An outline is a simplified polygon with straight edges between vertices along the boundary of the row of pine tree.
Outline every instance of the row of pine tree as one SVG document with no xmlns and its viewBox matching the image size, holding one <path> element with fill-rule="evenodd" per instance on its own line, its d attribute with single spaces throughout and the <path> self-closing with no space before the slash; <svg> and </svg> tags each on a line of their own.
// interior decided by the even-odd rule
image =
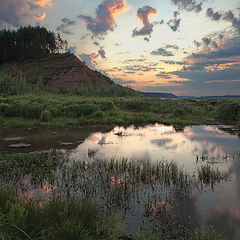
<svg viewBox="0 0 240 240">
<path fill-rule="evenodd" d="M 54 32 L 48 31 L 45 27 L 41 27 L 37 26 L 38 27 L 27 26 L 29 27 L 22 27 L 17 30 L 0 30 L 0 64 L 10 61 L 21 59 L 26 59 L 38 56 L 46 55 L 52 53 L 56 53 L 67 47 L 67 41 L 62 41 L 60 34 L 56 35 Z"/>
</svg>

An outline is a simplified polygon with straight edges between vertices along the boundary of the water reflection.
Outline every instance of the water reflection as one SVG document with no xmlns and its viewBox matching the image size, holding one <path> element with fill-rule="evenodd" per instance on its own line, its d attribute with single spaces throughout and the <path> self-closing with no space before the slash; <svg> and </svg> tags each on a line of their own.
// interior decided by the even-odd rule
<svg viewBox="0 0 240 240">
<path fill-rule="evenodd" d="M 128 128 L 116 127 L 112 130 L 108 132 L 95 131 L 86 130 L 82 133 L 77 131 L 66 131 L 56 136 L 52 133 L 49 138 L 46 134 L 43 142 L 41 136 L 39 138 L 25 135 L 24 139 L 33 145 L 47 143 L 49 148 L 66 148 L 58 143 L 65 141 L 75 143 L 68 147 L 72 150 L 69 152 L 71 159 L 89 159 L 90 155 L 98 159 L 120 158 L 124 157 L 146 162 L 163 160 L 170 161 L 175 161 L 192 175 L 197 175 L 197 169 L 203 164 L 211 164 L 219 168 L 220 171 L 228 176 L 228 180 L 216 186 L 214 190 L 206 188 L 201 191 L 195 190 L 190 199 L 185 199 L 177 210 L 185 220 L 190 218 L 194 225 L 212 225 L 224 232 L 228 239 L 235 240 L 240 239 L 240 152 L 240 143 L 239 138 L 236 133 L 227 131 L 219 126 L 195 126 L 187 127 L 180 131 L 175 130 L 172 126 L 166 126 L 158 124 L 137 128 L 133 126 Z M 43 185 L 41 188 L 37 189 L 38 195 L 48 195 L 51 191 L 47 185 Z M 152 211 L 156 212 L 163 207 L 170 207 L 161 201 L 157 205 L 153 205 Z M 111 178 L 111 187 L 125 183 L 119 178 Z M 132 221 L 136 221 L 136 217 L 132 217 Z M 33 193 L 29 193 L 30 198 Z M 23 136 L 19 132 L 19 136 Z"/>
<path fill-rule="evenodd" d="M 73 158 L 78 159 L 84 156 L 88 149 L 96 149 L 98 158 L 125 157 L 142 160 L 153 161 L 164 160 L 176 162 L 191 174 L 196 175 L 198 167 L 202 164 L 213 164 L 223 173 L 229 176 L 226 182 L 216 187 L 214 191 L 206 188 L 201 192 L 196 191 L 191 198 L 182 202 L 178 210 L 184 219 L 191 219 L 193 225 L 213 225 L 221 231 L 223 231 L 228 238 L 232 240 L 236 240 L 240 239 L 239 225 L 238 221 L 240 206 L 240 161 L 238 157 L 240 149 L 239 139 L 236 134 L 234 135 L 222 130 L 217 126 L 197 126 L 187 127 L 182 131 L 176 131 L 173 127 L 158 124 L 141 128 L 130 127 L 126 129 L 117 127 L 110 132 L 102 134 L 101 132 L 95 133 L 91 135 L 81 144 L 77 148 L 72 154 Z"/>
</svg>

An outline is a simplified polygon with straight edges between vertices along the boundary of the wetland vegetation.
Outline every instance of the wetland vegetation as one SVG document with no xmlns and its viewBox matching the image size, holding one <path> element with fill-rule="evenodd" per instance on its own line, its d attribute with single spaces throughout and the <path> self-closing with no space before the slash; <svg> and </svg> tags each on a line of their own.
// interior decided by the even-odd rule
<svg viewBox="0 0 240 240">
<path fill-rule="evenodd" d="M 179 207 L 179 201 L 190 196 L 194 184 L 202 184 L 198 179 L 191 176 L 175 163 L 162 161 L 155 163 L 136 161 L 125 159 L 97 159 L 92 154 L 88 160 L 70 160 L 68 155 L 58 152 L 49 152 L 47 153 L 11 154 L 1 154 L 1 186 L 0 191 L 1 227 L 0 239 L 107 239 L 197 239 L 204 239 L 208 240 L 224 238 L 212 228 L 201 230 L 190 223 L 189 219 L 184 219 L 178 215 Z M 216 178 L 216 172 L 210 168 L 204 175 L 199 176 L 204 183 L 209 185 L 221 179 L 220 175 Z M 136 232 L 131 232 L 127 227 L 129 215 L 135 215 L 139 221 Z"/>
</svg>

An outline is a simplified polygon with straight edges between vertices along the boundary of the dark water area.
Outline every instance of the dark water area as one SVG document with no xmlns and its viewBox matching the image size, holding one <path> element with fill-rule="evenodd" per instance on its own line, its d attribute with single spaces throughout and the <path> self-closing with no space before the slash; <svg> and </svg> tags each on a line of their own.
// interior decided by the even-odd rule
<svg viewBox="0 0 240 240">
<path fill-rule="evenodd" d="M 120 158 L 125 157 L 129 159 L 135 159 L 139 161 L 148 161 L 153 162 L 162 161 L 175 162 L 192 176 L 196 176 L 200 167 L 207 164 L 219 169 L 220 173 L 226 178 L 212 188 L 203 186 L 203 189 L 196 188 L 192 193 L 190 198 L 182 201 L 178 210 L 183 217 L 191 219 L 192 222 L 200 226 L 208 226 L 212 225 L 218 230 L 225 233 L 229 240 L 240 240 L 240 140 L 237 130 L 232 126 L 222 126 L 218 125 L 206 126 L 189 126 L 177 131 L 174 127 L 158 124 L 137 128 L 133 126 L 127 128 L 119 127 L 112 129 L 83 128 L 79 129 L 30 129 L 14 130 L 0 133 L 0 152 L 20 152 L 41 151 L 53 149 L 61 149 L 67 151 L 71 159 L 79 160 L 84 159 L 89 159 L 89 150 L 95 151 L 95 157 L 101 159 Z M 130 216 L 130 228 L 134 230 L 137 225 L 138 220 L 137 216 Z M 15 145 L 20 143 L 31 144 L 22 148 Z"/>
</svg>

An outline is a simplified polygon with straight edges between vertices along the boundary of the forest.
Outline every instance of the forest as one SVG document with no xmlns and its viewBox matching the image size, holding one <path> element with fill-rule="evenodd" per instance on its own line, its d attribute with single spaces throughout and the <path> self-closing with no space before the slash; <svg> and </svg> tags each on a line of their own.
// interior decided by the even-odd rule
<svg viewBox="0 0 240 240">
<path fill-rule="evenodd" d="M 23 60 L 31 58 L 37 56 L 44 56 L 48 54 L 55 53 L 59 52 L 67 48 L 67 41 L 62 39 L 60 35 L 55 33 L 48 30 L 44 27 L 35 27 L 30 26 L 26 27 L 20 27 L 17 31 L 13 30 L 0 30 L 0 64 L 16 60 Z"/>
</svg>

